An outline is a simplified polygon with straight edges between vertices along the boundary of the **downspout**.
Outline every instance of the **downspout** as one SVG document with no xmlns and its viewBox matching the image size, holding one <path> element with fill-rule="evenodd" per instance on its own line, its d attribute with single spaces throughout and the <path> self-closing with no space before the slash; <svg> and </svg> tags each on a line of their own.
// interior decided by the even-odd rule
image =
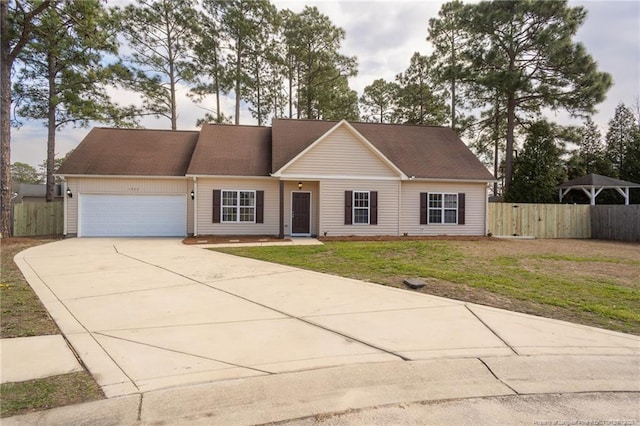
<svg viewBox="0 0 640 426">
<path fill-rule="evenodd" d="M 197 186 L 197 177 L 193 176 L 193 184 L 194 200 L 192 200 L 193 208 L 193 236 L 195 237 L 198 235 L 197 230 L 197 203 L 198 199 Z"/>
<path fill-rule="evenodd" d="M 401 178 L 398 182 L 398 202 L 397 209 L 398 221 L 397 232 L 397 236 L 401 236 L 402 224 L 402 217 L 401 219 L 402 213 L 402 180 Z"/>
<path fill-rule="evenodd" d="M 484 215 L 485 219 L 484 228 L 484 233 L 483 231 L 484 236 L 488 236 L 489 218 L 489 208 L 488 189 L 488 185 L 485 185 L 485 190 L 484 188 L 485 194 L 485 208 Z"/>
<path fill-rule="evenodd" d="M 284 181 L 279 179 L 279 234 L 278 238 L 284 239 Z"/>
<path fill-rule="evenodd" d="M 64 213 L 63 226 L 63 236 L 66 237 L 67 235 L 67 227 L 68 213 L 67 190 L 67 182 L 65 178 L 64 183 L 64 185 L 62 190 L 63 202 L 64 203 L 63 208 Z"/>
</svg>

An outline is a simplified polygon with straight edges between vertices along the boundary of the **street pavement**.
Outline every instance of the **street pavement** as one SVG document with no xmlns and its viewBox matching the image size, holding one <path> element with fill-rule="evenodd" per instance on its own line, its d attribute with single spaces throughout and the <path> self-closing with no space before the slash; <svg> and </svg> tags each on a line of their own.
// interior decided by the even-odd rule
<svg viewBox="0 0 640 426">
<path fill-rule="evenodd" d="M 105 400 L 4 419 L 2 424 L 151 424 L 156 422 L 206 424 L 256 424 L 285 421 L 304 422 L 389 423 L 399 406 L 412 405 L 408 419 L 422 419 L 422 423 L 447 423 L 447 401 L 469 401 L 449 404 L 452 423 L 463 412 L 471 423 L 489 423 L 511 413 L 515 422 L 531 422 L 525 408 L 555 400 L 560 412 L 548 411 L 554 418 L 640 421 L 637 402 L 640 389 L 640 337 L 536 317 L 214 252 L 183 244 L 177 239 L 104 239 L 70 239 L 28 249 L 16 256 L 16 262 L 60 328 L 65 338 L 107 396 Z M 20 380 L 21 367 L 5 363 L 5 353 L 10 345 L 14 359 L 30 350 L 5 339 L 1 343 L 2 371 L 12 371 L 11 381 Z M 589 398 L 596 399 L 604 398 L 598 407 L 611 407 L 611 416 L 587 410 Z M 438 403 L 439 416 L 424 419 L 420 414 L 428 402 Z M 367 419 L 372 410 L 386 414 L 377 421 Z M 42 356 L 43 365 L 57 364 Z"/>
</svg>

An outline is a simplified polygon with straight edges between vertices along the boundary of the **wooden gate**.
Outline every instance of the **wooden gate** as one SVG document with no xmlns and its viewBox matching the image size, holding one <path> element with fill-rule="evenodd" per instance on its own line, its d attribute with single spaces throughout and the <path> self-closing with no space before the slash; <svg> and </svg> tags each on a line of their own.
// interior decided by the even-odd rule
<svg viewBox="0 0 640 426">
<path fill-rule="evenodd" d="M 563 204 L 533 204 L 519 203 L 515 204 L 503 203 L 489 203 L 488 216 L 488 232 L 495 236 L 525 236 L 539 238 L 591 238 L 590 205 Z"/>
</svg>

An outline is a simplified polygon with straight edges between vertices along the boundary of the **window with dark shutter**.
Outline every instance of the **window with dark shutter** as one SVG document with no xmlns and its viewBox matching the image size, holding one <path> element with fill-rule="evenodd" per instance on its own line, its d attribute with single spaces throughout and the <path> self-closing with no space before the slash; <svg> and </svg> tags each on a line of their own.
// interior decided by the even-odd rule
<svg viewBox="0 0 640 426">
<path fill-rule="evenodd" d="M 256 223 L 264 223 L 264 191 L 260 190 L 261 191 L 256 191 L 256 215 L 255 219 Z"/>
<path fill-rule="evenodd" d="M 376 191 L 371 191 L 370 194 L 370 213 L 369 224 L 372 225 L 377 225 L 378 223 L 378 192 Z"/>
<path fill-rule="evenodd" d="M 213 218 L 212 222 L 215 223 L 221 223 L 221 190 L 213 190 Z"/>
<path fill-rule="evenodd" d="M 428 224 L 428 207 L 427 203 L 428 197 L 428 193 L 420 193 L 420 224 L 424 225 Z"/>
<path fill-rule="evenodd" d="M 344 222 L 345 225 L 351 225 L 352 223 L 352 205 L 353 191 L 345 191 L 345 208 L 344 213 L 345 217 Z"/>
<path fill-rule="evenodd" d="M 431 193 L 420 193 L 420 224 L 458 224 L 463 225 L 465 222 L 465 193 L 445 193 L 433 192 Z"/>
</svg>

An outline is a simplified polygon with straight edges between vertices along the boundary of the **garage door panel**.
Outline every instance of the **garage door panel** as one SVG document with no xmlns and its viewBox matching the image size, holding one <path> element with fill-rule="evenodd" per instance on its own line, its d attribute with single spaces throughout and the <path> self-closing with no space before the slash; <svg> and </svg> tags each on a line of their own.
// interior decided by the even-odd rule
<svg viewBox="0 0 640 426">
<path fill-rule="evenodd" d="M 186 198 L 182 195 L 129 195 L 107 194 L 80 194 L 80 229 L 79 236 L 186 236 Z"/>
</svg>

